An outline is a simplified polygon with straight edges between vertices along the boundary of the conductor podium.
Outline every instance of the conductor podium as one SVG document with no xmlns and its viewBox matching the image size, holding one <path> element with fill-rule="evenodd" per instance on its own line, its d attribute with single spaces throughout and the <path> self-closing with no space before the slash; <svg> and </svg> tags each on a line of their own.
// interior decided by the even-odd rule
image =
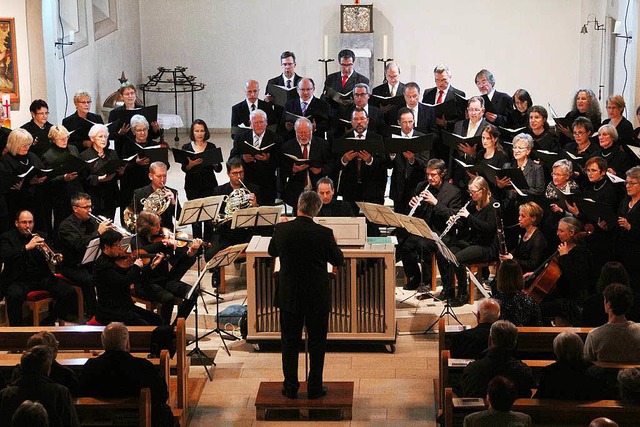
<svg viewBox="0 0 640 427">
<path fill-rule="evenodd" d="M 374 342 L 393 346 L 395 342 L 396 329 L 395 310 L 395 248 L 392 243 L 382 244 L 365 243 L 359 246 L 340 246 L 346 262 L 335 270 L 335 279 L 331 280 L 332 294 L 332 304 L 329 320 L 328 341 L 351 341 Z M 268 254 L 268 247 L 271 237 L 254 236 L 246 249 L 247 265 L 248 343 L 256 343 L 280 340 L 279 309 L 273 305 L 276 283 L 273 275 L 274 261 Z"/>
</svg>

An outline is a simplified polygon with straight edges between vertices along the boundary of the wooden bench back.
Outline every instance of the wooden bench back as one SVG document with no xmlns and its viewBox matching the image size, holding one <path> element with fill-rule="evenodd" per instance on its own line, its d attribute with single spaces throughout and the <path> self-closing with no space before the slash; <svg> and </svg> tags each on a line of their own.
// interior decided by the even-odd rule
<svg viewBox="0 0 640 427">
<path fill-rule="evenodd" d="M 74 403 L 81 425 L 98 420 L 108 422 L 114 422 L 122 419 L 124 412 L 135 412 L 136 414 L 132 414 L 132 419 L 137 417 L 137 423 L 129 425 L 136 425 L 140 427 L 151 427 L 151 396 L 149 388 L 144 388 L 140 390 L 140 395 L 135 397 L 121 398 L 100 398 L 82 397 L 74 399 Z M 109 424 L 100 424 L 103 425 L 111 425 Z"/>
</svg>

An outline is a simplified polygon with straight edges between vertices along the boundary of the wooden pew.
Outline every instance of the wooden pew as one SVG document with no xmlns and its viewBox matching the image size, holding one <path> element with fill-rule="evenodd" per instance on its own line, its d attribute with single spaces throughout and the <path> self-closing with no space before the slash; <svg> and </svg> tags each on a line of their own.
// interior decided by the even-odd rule
<svg viewBox="0 0 640 427">
<path fill-rule="evenodd" d="M 615 421 L 621 426 L 636 426 L 640 417 L 640 404 L 628 404 L 615 400 L 583 401 L 572 401 L 548 399 L 526 399 L 520 398 L 515 401 L 512 410 L 525 413 L 531 416 L 534 425 L 570 426 L 575 425 L 586 426 L 592 420 L 598 417 L 607 417 Z M 466 402 L 455 398 L 451 388 L 447 387 L 445 391 L 445 402 L 444 406 L 445 422 L 445 427 L 462 426 L 464 417 L 470 413 L 488 409 L 481 399 L 466 399 Z M 479 405 L 470 401 L 477 401 Z"/>
<path fill-rule="evenodd" d="M 124 425 L 136 425 L 140 427 L 151 427 L 151 394 L 149 388 L 144 388 L 140 390 L 140 395 L 135 397 L 121 398 L 100 398 L 82 397 L 74 399 L 74 405 L 76 409 L 81 425 L 84 425 L 92 420 L 109 421 L 113 422 L 116 419 L 121 420 L 124 412 L 136 412 L 132 416 L 132 421 L 135 416 L 138 422 Z M 99 424 L 102 425 L 111 425 L 109 424 Z"/>
<path fill-rule="evenodd" d="M 58 361 L 63 365 L 72 366 L 82 363 L 84 358 L 94 357 L 102 352 L 101 336 L 104 326 L 84 326 L 34 327 L 0 327 L 0 351 L 21 351 L 25 349 L 28 338 L 39 331 L 48 331 L 54 334 L 59 343 Z M 186 335 L 185 322 L 184 318 L 179 318 L 175 330 L 176 353 L 173 359 L 177 377 L 177 403 L 173 413 L 180 418 L 182 424 L 187 421 L 188 410 L 187 401 L 189 361 L 186 355 Z M 146 357 L 150 350 L 154 326 L 128 326 L 132 354 L 140 357 Z M 158 365 L 158 359 L 148 359 Z M 10 355 L 6 355 L 10 360 Z"/>
</svg>

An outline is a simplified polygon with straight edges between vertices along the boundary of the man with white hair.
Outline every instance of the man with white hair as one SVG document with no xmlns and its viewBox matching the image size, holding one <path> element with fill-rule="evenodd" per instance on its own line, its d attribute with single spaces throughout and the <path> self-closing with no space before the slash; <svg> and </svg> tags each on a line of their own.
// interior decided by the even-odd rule
<svg viewBox="0 0 640 427">
<path fill-rule="evenodd" d="M 482 353 L 487 349 L 490 330 L 492 324 L 500 318 L 500 306 L 497 300 L 489 298 L 485 298 L 478 303 L 477 312 L 477 326 L 471 329 L 467 329 L 458 333 L 454 334 L 450 350 L 452 358 L 476 359 L 480 358 Z"/>
</svg>

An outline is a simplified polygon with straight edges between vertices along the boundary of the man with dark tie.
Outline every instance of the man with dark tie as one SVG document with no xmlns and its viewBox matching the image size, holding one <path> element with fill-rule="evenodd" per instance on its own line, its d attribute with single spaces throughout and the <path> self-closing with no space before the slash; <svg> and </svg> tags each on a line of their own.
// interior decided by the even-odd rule
<svg viewBox="0 0 640 427">
<path fill-rule="evenodd" d="M 344 262 L 344 255 L 337 245 L 332 230 L 313 221 L 322 204 L 319 196 L 313 191 L 306 191 L 299 196 L 297 216 L 295 220 L 277 224 L 267 250 L 270 256 L 279 258 L 281 266 L 275 295 L 275 304 L 280 310 L 280 321 L 282 348 L 282 365 L 284 377 L 282 394 L 288 398 L 295 399 L 300 385 L 298 378 L 298 361 L 303 329 L 306 325 L 310 363 L 307 387 L 307 398 L 312 399 L 323 397 L 329 392 L 323 385 L 323 371 L 329 314 L 331 307 L 331 296 L 327 263 L 338 266 Z"/>
<path fill-rule="evenodd" d="M 288 141 L 283 145 L 282 167 L 281 172 L 285 179 L 284 198 L 285 203 L 293 207 L 295 213 L 298 196 L 306 189 L 313 189 L 320 177 L 332 174 L 334 167 L 331 161 L 331 155 L 327 141 L 312 136 L 312 124 L 309 119 L 303 117 L 298 119 L 294 125 L 296 138 Z M 309 162 L 297 162 L 287 155 L 293 156 L 299 159 L 309 160 Z"/>
<path fill-rule="evenodd" d="M 389 62 L 385 67 L 385 75 L 386 81 L 372 89 L 372 94 L 383 97 L 393 97 L 402 94 L 405 85 L 399 81 L 401 72 L 399 65 L 394 62 Z"/>
<path fill-rule="evenodd" d="M 316 190 L 323 204 L 317 216 L 320 217 L 350 217 L 355 216 L 355 214 L 350 203 L 335 199 L 334 197 L 335 193 L 333 180 L 326 176 L 319 179 L 317 183 Z"/>
<path fill-rule="evenodd" d="M 381 155 L 368 151 L 367 140 L 381 139 L 380 135 L 368 130 L 368 119 L 367 114 L 361 107 L 356 107 L 352 114 L 351 123 L 353 130 L 344 136 L 353 139 L 354 149 L 346 152 L 337 160 L 337 166 L 339 170 L 338 191 L 345 201 L 352 203 L 354 210 L 357 209 L 355 201 L 365 201 L 380 204 L 384 204 L 384 193 L 387 179 L 385 158 Z"/>
<path fill-rule="evenodd" d="M 230 153 L 230 158 L 240 158 L 244 169 L 244 180 L 261 188 L 257 202 L 260 205 L 274 205 L 276 197 L 276 173 L 281 145 L 281 141 L 278 135 L 267 129 L 267 114 L 259 108 L 250 114 L 251 129 L 240 132 L 235 136 L 233 147 Z M 242 154 L 248 152 L 242 147 L 247 144 L 265 150 L 260 154 Z"/>
<path fill-rule="evenodd" d="M 260 90 L 258 81 L 254 80 L 248 80 L 245 84 L 246 99 L 233 106 L 232 105 L 231 124 L 232 128 L 242 125 L 248 127 L 250 124 L 249 114 L 257 109 L 259 109 L 267 113 L 268 121 L 268 126 L 276 123 L 273 114 L 273 107 L 268 103 L 259 99 L 258 99 Z M 232 129 L 232 137 L 236 136 Z"/>
<path fill-rule="evenodd" d="M 409 212 L 408 202 L 413 196 L 416 185 L 424 179 L 424 172 L 427 162 L 428 156 L 428 152 L 424 153 L 407 151 L 400 153 L 393 153 L 389 154 L 389 162 L 387 167 L 393 169 L 391 177 L 390 189 L 390 193 L 389 197 L 394 201 L 394 211 L 405 214 Z M 403 138 L 413 138 L 424 134 L 415 130 L 413 126 L 413 111 L 407 108 L 401 108 L 398 112 L 398 123 L 400 127 L 398 135 Z"/>
<path fill-rule="evenodd" d="M 280 56 L 281 65 L 283 69 L 283 73 L 280 75 L 269 80 L 265 90 L 269 91 L 269 85 L 281 86 L 289 89 L 294 89 L 302 78 L 302 77 L 295 73 L 296 63 L 296 58 L 294 53 L 290 51 L 284 51 Z M 285 107 L 279 105 L 273 104 L 274 118 L 275 123 L 279 123 Z M 274 98 L 267 92 L 265 95 L 265 102 L 272 103 Z"/>
<path fill-rule="evenodd" d="M 419 102 L 420 96 L 420 88 L 418 84 L 414 82 L 405 83 L 404 91 L 405 105 L 391 110 L 387 112 L 386 117 L 387 124 L 391 125 L 397 123 L 398 114 L 398 110 L 403 107 L 409 108 L 414 113 L 414 127 L 423 132 L 424 133 L 430 133 L 435 127 L 435 115 L 433 109 Z"/>
<path fill-rule="evenodd" d="M 509 119 L 509 115 L 513 109 L 513 98 L 506 93 L 495 91 L 495 85 L 496 81 L 492 73 L 485 69 L 483 69 L 475 75 L 475 82 L 477 87 L 485 101 L 485 117 L 488 121 L 497 126 L 506 126 Z"/>
<path fill-rule="evenodd" d="M 448 66 L 442 64 L 434 67 L 434 78 L 436 86 L 426 90 L 423 95 L 422 102 L 428 104 L 440 104 L 452 99 L 456 101 L 457 111 L 456 115 L 448 117 L 436 117 L 436 124 L 441 128 L 451 131 L 455 122 L 464 119 L 465 115 L 464 113 L 466 107 L 464 99 L 466 95 L 465 92 L 455 88 L 450 84 L 451 78 L 451 73 Z"/>
<path fill-rule="evenodd" d="M 315 89 L 315 85 L 313 80 L 309 78 L 302 78 L 298 84 L 298 89 L 299 99 L 292 99 L 285 104 L 285 113 L 280 121 L 279 134 L 283 140 L 287 141 L 295 137 L 294 128 L 294 121 L 286 118 L 286 113 L 288 112 L 298 116 L 306 117 L 310 119 L 313 125 L 313 134 L 323 139 L 330 126 L 329 117 L 331 109 L 327 102 L 314 96 Z"/>
<path fill-rule="evenodd" d="M 333 73 L 328 75 L 325 82 L 325 87 L 329 87 L 340 93 L 345 94 L 353 90 L 357 83 L 362 83 L 369 84 L 369 79 L 355 71 L 354 72 L 355 53 L 349 49 L 342 49 L 338 55 L 338 59 L 341 71 Z"/>
<path fill-rule="evenodd" d="M 384 113 L 378 108 L 369 104 L 370 94 L 370 90 L 369 85 L 362 83 L 357 83 L 353 90 L 354 106 L 344 110 L 341 114 L 341 119 L 346 120 L 350 120 L 353 110 L 357 107 L 364 109 L 368 116 L 369 120 L 368 128 L 380 134 L 384 134 L 385 130 Z M 339 137 L 346 132 L 353 130 L 351 128 L 340 133 Z"/>
</svg>

